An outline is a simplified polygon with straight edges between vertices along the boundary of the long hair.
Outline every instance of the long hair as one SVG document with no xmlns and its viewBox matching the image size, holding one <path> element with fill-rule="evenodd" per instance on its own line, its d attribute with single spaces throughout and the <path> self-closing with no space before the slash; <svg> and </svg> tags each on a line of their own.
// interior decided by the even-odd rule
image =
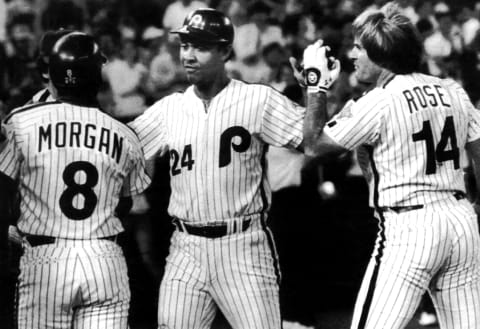
<svg viewBox="0 0 480 329">
<path fill-rule="evenodd" d="M 409 18 L 400 13 L 397 3 L 389 2 L 378 10 L 367 10 L 360 14 L 355 20 L 352 27 L 354 36 L 358 38 L 362 46 L 366 51 L 370 59 L 376 64 L 397 74 L 406 74 L 419 71 L 422 59 L 423 47 L 419 32 Z"/>
</svg>

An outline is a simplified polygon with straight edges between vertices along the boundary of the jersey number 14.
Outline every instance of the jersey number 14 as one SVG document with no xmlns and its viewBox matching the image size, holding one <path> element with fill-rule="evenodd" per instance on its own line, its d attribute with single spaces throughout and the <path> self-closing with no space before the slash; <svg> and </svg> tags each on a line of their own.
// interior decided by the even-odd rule
<svg viewBox="0 0 480 329">
<path fill-rule="evenodd" d="M 422 130 L 412 135 L 414 142 L 424 142 L 426 147 L 426 174 L 428 175 L 435 174 L 437 169 L 437 162 L 440 163 L 447 161 L 453 161 L 455 170 L 459 168 L 459 149 L 457 145 L 457 141 L 453 117 L 452 116 L 448 116 L 445 121 L 438 144 L 435 146 L 432 128 L 429 120 L 423 122 L 423 126 Z M 447 149 L 448 143 L 450 146 L 448 150 Z"/>
</svg>

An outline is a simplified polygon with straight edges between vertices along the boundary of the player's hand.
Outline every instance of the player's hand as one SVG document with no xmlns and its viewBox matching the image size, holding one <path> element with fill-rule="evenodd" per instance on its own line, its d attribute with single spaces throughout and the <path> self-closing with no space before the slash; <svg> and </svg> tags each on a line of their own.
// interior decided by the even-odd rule
<svg viewBox="0 0 480 329">
<path fill-rule="evenodd" d="M 322 40 L 319 40 L 313 44 L 308 46 L 304 51 L 303 58 L 303 63 L 307 87 L 307 92 L 326 92 L 339 76 L 341 67 L 340 66 L 340 61 L 331 56 L 326 55 L 330 49 L 328 46 L 324 46 Z"/>
</svg>

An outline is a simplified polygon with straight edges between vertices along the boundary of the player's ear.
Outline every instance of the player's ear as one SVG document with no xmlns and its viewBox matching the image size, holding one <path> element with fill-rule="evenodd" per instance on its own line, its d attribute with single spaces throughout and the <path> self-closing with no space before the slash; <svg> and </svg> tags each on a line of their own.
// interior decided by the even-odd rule
<svg viewBox="0 0 480 329">
<path fill-rule="evenodd" d="M 224 45 L 226 46 L 221 46 L 221 49 L 224 55 L 223 56 L 223 61 L 225 62 L 233 58 L 233 49 L 232 45 Z"/>
</svg>

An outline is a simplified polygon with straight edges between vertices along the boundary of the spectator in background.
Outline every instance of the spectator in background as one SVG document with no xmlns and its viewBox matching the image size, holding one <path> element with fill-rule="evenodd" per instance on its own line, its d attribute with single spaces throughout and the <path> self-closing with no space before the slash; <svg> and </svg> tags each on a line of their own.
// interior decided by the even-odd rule
<svg viewBox="0 0 480 329">
<path fill-rule="evenodd" d="M 148 43 L 152 54 L 152 59 L 148 65 L 149 69 L 148 89 L 152 102 L 159 99 L 184 86 L 186 82 L 186 76 L 178 56 L 179 46 L 177 42 L 169 42 L 164 30 L 151 27 L 146 29 L 143 35 L 144 40 Z"/>
<path fill-rule="evenodd" d="M 256 1 L 248 7 L 247 15 L 250 19 L 250 22 L 237 27 L 235 31 L 236 35 L 233 45 L 233 49 L 237 60 L 241 61 L 260 54 L 265 46 L 271 43 L 276 42 L 283 46 L 285 43 L 280 26 L 276 24 L 272 24 L 269 20 L 269 16 L 271 11 L 270 7 L 261 1 Z"/>
<path fill-rule="evenodd" d="M 112 115 L 119 120 L 126 123 L 132 120 L 143 112 L 145 108 L 145 95 L 146 81 L 148 73 L 147 68 L 138 61 L 138 56 L 137 46 L 133 40 L 123 38 L 121 45 L 121 52 L 119 57 L 115 57 L 104 66 L 103 71 L 104 76 L 110 85 L 115 103 L 114 111 Z"/>
<path fill-rule="evenodd" d="M 305 47 L 315 40 L 316 28 L 315 24 L 313 23 L 312 16 L 308 14 L 296 14 L 294 15 L 286 16 L 285 20 L 282 23 L 282 30 L 283 36 L 285 40 L 285 46 L 291 49 L 295 53 L 301 53 Z"/>
<path fill-rule="evenodd" d="M 4 42 L 6 39 L 6 32 L 7 14 L 7 8 L 5 0 L 0 0 L 0 42 Z"/>
<path fill-rule="evenodd" d="M 36 45 L 33 26 L 35 17 L 29 14 L 15 16 L 12 18 L 7 27 L 8 39 L 7 48 L 5 80 L 6 101 L 7 111 L 24 104 L 39 90 L 43 88 L 41 77 L 37 70 L 36 56 L 37 44 Z"/>
<path fill-rule="evenodd" d="M 64 28 L 74 30 L 83 30 L 85 17 L 85 8 L 79 7 L 76 3 L 71 0 L 51 0 L 41 14 L 41 25 L 44 30 L 56 30 L 60 28 Z"/>
<path fill-rule="evenodd" d="M 282 93 L 287 85 L 287 81 L 283 73 L 283 68 L 288 62 L 288 55 L 285 48 L 275 42 L 268 45 L 263 49 L 262 54 L 263 60 L 268 68 L 269 70 L 267 81 L 267 85 L 268 84 L 276 89 Z"/>
<path fill-rule="evenodd" d="M 217 10 L 221 11 L 227 14 L 231 19 L 233 25 L 237 27 L 242 25 L 246 23 L 247 19 L 247 4 L 248 0 L 221 0 L 217 7 Z"/>
<path fill-rule="evenodd" d="M 463 50 L 463 41 L 461 33 L 461 30 L 458 25 L 454 24 L 452 13 L 449 6 L 442 2 L 435 4 L 434 8 L 435 18 L 438 23 L 438 29 L 424 41 L 425 52 L 428 58 L 428 62 L 429 72 L 433 75 L 443 77 L 445 77 L 446 71 L 446 59 L 450 60 L 453 55 L 460 54 Z"/>
<path fill-rule="evenodd" d="M 167 6 L 164 14 L 162 23 L 164 28 L 168 31 L 181 27 L 186 16 L 191 12 L 197 9 L 201 8 L 208 7 L 208 3 L 204 1 L 194 0 L 175 0 Z M 169 40 L 173 40 L 172 36 Z"/>
<path fill-rule="evenodd" d="M 475 4 L 471 3 L 465 3 L 461 8 L 457 16 L 457 20 L 461 23 L 461 30 L 465 46 L 467 48 L 471 47 L 473 41 L 476 35 L 480 29 L 480 21 L 476 15 L 475 8 Z"/>
<path fill-rule="evenodd" d="M 434 13 L 433 4 L 431 0 L 427 0 L 423 1 L 420 1 L 416 3 L 415 9 L 418 16 L 418 19 L 415 24 L 418 26 L 419 22 L 422 20 L 427 20 L 431 24 L 432 28 L 437 29 L 438 27 L 438 23 L 435 18 Z"/>
</svg>

